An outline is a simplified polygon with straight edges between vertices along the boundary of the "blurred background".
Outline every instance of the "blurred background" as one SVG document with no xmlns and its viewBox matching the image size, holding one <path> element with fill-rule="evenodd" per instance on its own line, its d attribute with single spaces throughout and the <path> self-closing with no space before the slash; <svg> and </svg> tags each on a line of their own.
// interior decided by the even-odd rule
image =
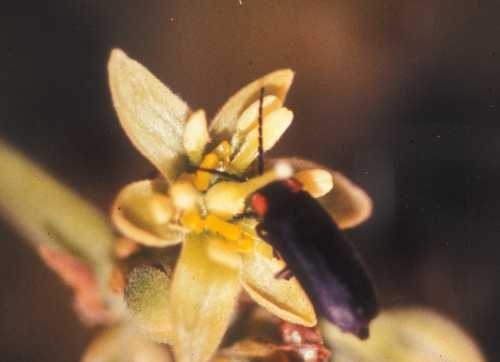
<svg viewBox="0 0 500 362">
<path fill-rule="evenodd" d="M 500 269 L 500 192 L 500 26 L 498 1 L 432 0 L 413 1 L 401 0 L 260 1 L 256 0 L 182 1 L 154 0 L 56 0 L 10 2 L 1 9 L 0 36 L 3 52 L 0 62 L 0 135 L 105 211 L 121 185 L 147 176 L 153 168 L 132 147 L 117 123 L 107 85 L 106 62 L 111 49 L 118 46 L 142 63 L 195 108 L 204 107 L 212 116 L 227 97 L 246 83 L 270 71 L 284 67 L 295 69 L 297 75 L 286 104 L 295 112 L 295 122 L 272 153 L 305 157 L 341 171 L 366 189 L 374 200 L 375 212 L 366 224 L 347 233 L 365 257 L 379 288 L 382 304 L 387 307 L 420 304 L 430 306 L 461 324 L 474 337 L 491 361 L 500 354 L 500 284 L 497 279 Z M 0 353 L 2 361 L 77 361 L 94 331 L 83 328 L 71 308 L 69 291 L 10 227 L 1 222 L 0 239 L 5 248 L 0 255 Z"/>
</svg>

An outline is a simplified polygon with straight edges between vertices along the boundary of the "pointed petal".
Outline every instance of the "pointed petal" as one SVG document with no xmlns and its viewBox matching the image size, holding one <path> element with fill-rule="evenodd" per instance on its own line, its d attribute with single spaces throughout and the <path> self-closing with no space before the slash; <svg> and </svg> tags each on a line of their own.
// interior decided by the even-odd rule
<svg viewBox="0 0 500 362">
<path fill-rule="evenodd" d="M 365 221 L 371 214 L 373 206 L 370 198 L 367 193 L 339 172 L 331 170 L 311 161 L 295 158 L 284 158 L 282 159 L 275 159 L 267 161 L 266 167 L 271 167 L 278 162 L 284 161 L 288 163 L 294 168 L 295 172 L 312 169 L 322 169 L 328 171 L 331 175 L 333 182 L 333 189 L 324 196 L 318 199 L 318 200 L 330 213 L 333 218 L 340 228 L 344 229 L 351 228 Z"/>
<path fill-rule="evenodd" d="M 257 126 L 258 119 L 259 115 L 260 99 L 254 102 L 246 109 L 243 112 L 240 116 L 237 121 L 237 132 L 245 133 Z M 262 107 L 264 116 L 269 113 L 277 109 L 281 106 L 280 103 L 279 98 L 273 95 L 268 95 L 263 98 Z"/>
<path fill-rule="evenodd" d="M 108 65 L 109 81 L 113 103 L 121 124 L 127 135 L 138 150 L 157 167 L 169 182 L 173 180 L 181 168 L 185 158 L 182 140 L 185 122 L 190 112 L 189 106 L 165 86 L 142 65 L 128 57 L 122 50 L 114 49 L 111 54 Z"/>
<path fill-rule="evenodd" d="M 156 268 L 148 266 L 141 266 L 134 269 L 128 276 L 128 281 L 125 293 L 125 299 L 128 308 L 138 326 L 156 341 L 163 343 L 167 343 L 171 341 L 172 326 L 169 305 L 169 292 L 171 282 L 167 274 Z"/>
<path fill-rule="evenodd" d="M 171 308 L 173 323 L 174 350 L 177 362 L 203 362 L 209 360 L 219 345 L 227 329 L 240 292 L 239 277 L 238 271 L 223 266 L 211 260 L 207 254 L 205 240 L 200 236 L 189 235 L 183 246 L 182 251 L 174 273 L 171 292 Z"/>
<path fill-rule="evenodd" d="M 275 95 L 278 99 L 278 107 L 283 104 L 286 96 L 293 80 L 294 74 L 292 70 L 288 69 L 282 69 L 268 74 L 254 81 L 243 88 L 231 97 L 219 111 L 213 120 L 210 126 L 210 134 L 215 137 L 217 142 L 223 139 L 230 139 L 235 131 L 237 125 L 237 121 L 241 114 L 253 103 L 259 99 L 261 88 L 265 88 L 265 95 Z"/>
<path fill-rule="evenodd" d="M 485 362 L 484 357 L 472 338 L 465 333 L 459 326 L 430 310 L 422 308 L 403 308 L 385 311 L 373 321 L 370 330 L 370 338 L 365 341 L 360 340 L 352 335 L 343 333 L 335 326 L 325 321 L 320 322 L 326 343 L 334 350 L 335 361 L 342 362 L 352 361 L 367 362 L 376 362 L 384 360 L 407 362 L 434 361 L 452 362 Z"/>
<path fill-rule="evenodd" d="M 236 123 L 236 129 L 231 139 L 231 145 L 233 149 L 239 149 L 247 134 L 253 129 L 257 127 L 260 107 L 260 98 L 254 102 L 246 109 L 243 112 L 239 117 Z M 270 113 L 280 108 L 282 103 L 279 98 L 273 95 L 268 95 L 263 98 L 262 107 L 262 112 L 264 118 Z"/>
<path fill-rule="evenodd" d="M 275 278 L 274 275 L 284 267 L 284 263 L 276 259 L 261 255 L 258 253 L 252 253 L 244 256 L 241 274 L 242 286 L 256 302 L 280 318 L 289 322 L 299 324 L 306 326 L 314 326 L 316 323 L 316 316 L 312 305 L 309 299 L 296 279 L 292 278 L 288 280 Z"/>
<path fill-rule="evenodd" d="M 293 113 L 286 108 L 282 107 L 266 116 L 263 121 L 263 128 L 262 132 L 263 138 L 263 148 L 264 152 L 272 148 L 281 137 L 291 124 L 293 117 Z M 231 163 L 232 167 L 238 172 L 243 173 L 257 157 L 258 153 L 259 138 L 258 128 L 255 128 L 247 134 L 241 147 Z"/>
<path fill-rule="evenodd" d="M 131 326 L 120 326 L 106 331 L 100 334 L 88 347 L 82 359 L 82 362 L 141 362 L 145 361 L 152 362 L 173 362 L 167 349 L 166 348 L 151 341 L 147 338 L 139 333 Z"/>
<path fill-rule="evenodd" d="M 185 149 L 192 164 L 198 165 L 201 161 L 206 144 L 211 140 L 208 133 L 206 116 L 204 110 L 198 110 L 191 115 L 188 119 L 186 125 L 183 136 L 183 144 Z"/>
<path fill-rule="evenodd" d="M 184 232 L 170 223 L 170 219 L 174 211 L 173 206 L 169 199 L 165 194 L 165 185 L 159 181 L 147 180 L 132 183 L 123 188 L 119 193 L 113 204 L 111 213 L 113 222 L 117 228 L 123 235 L 132 240 L 145 245 L 156 247 L 160 247 L 177 244 L 183 240 Z"/>
</svg>

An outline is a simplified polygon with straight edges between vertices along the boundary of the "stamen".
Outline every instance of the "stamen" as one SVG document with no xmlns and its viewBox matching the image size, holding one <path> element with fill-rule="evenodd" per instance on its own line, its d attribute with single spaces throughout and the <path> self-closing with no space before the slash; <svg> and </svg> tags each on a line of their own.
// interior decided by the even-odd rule
<svg viewBox="0 0 500 362">
<path fill-rule="evenodd" d="M 211 169 L 202 167 L 190 166 L 189 168 L 194 171 L 198 171 L 216 175 L 230 179 L 241 182 L 243 182 L 247 180 L 247 178 L 233 174 L 215 169 Z"/>
<path fill-rule="evenodd" d="M 201 218 L 197 210 L 190 210 L 192 211 L 185 212 L 182 217 L 181 222 L 183 225 L 187 227 L 192 231 L 196 233 L 200 233 L 204 230 L 205 226 L 204 222 Z"/>
<path fill-rule="evenodd" d="M 227 140 L 223 140 L 214 150 L 214 152 L 218 155 L 219 159 L 223 160 L 224 164 L 228 164 L 230 160 L 230 157 L 232 153 L 232 148 L 230 144 Z"/>
<path fill-rule="evenodd" d="M 241 183 L 233 182 L 220 182 L 210 188 L 205 195 L 205 204 L 209 213 L 214 214 L 224 219 L 229 219 L 243 212 L 245 208 L 245 202 L 248 197 L 257 190 L 271 182 L 277 180 L 279 178 L 274 169 L 267 172 L 262 175 Z"/>
<path fill-rule="evenodd" d="M 216 233 L 231 241 L 236 241 L 242 238 L 242 230 L 237 226 L 221 219 L 214 215 L 208 215 L 205 221 L 205 225 L 208 230 Z"/>
<path fill-rule="evenodd" d="M 207 172 L 203 171 L 198 171 L 195 178 L 194 183 L 196 188 L 200 191 L 206 191 L 209 187 L 212 176 L 212 173 Z M 215 153 L 207 153 L 203 159 L 200 165 L 200 169 L 213 169 L 218 166 L 219 158 Z"/>
</svg>

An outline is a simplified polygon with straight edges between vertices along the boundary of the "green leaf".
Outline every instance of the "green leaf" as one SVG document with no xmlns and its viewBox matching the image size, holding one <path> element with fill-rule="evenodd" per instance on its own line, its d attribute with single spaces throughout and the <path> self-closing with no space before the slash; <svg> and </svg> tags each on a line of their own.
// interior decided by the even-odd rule
<svg viewBox="0 0 500 362">
<path fill-rule="evenodd" d="M 59 250 L 63 250 L 94 264 L 100 264 L 110 259 L 113 234 L 106 217 L 97 209 L 22 155 L 9 145 L 0 140 L 0 162 L 2 169 L 0 176 L 0 212 L 33 244 L 45 244 Z"/>
<path fill-rule="evenodd" d="M 91 267 L 96 277 L 100 294 L 108 307 L 120 314 L 121 302 L 111 291 L 108 286 L 108 282 L 112 266 L 112 246 L 114 235 L 105 215 L 88 202 L 83 199 L 18 152 L 10 145 L 0 140 L 0 162 L 2 169 L 0 176 L 0 215 L 6 218 L 37 250 L 42 246 L 75 256 Z"/>
</svg>

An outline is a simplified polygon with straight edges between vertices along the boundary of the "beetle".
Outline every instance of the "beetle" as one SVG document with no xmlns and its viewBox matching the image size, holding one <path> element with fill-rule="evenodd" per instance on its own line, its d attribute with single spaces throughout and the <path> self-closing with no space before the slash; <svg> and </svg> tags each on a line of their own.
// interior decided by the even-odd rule
<svg viewBox="0 0 500 362">
<path fill-rule="evenodd" d="M 261 220 L 256 227 L 257 234 L 271 245 L 285 262 L 287 266 L 275 276 L 279 278 L 296 277 L 315 307 L 316 311 L 345 332 L 349 332 L 364 340 L 369 336 L 368 324 L 377 315 L 378 305 L 375 290 L 368 274 L 357 252 L 339 229 L 326 210 L 308 193 L 302 189 L 302 184 L 293 178 L 271 182 L 254 193 L 251 198 L 252 209 Z"/>
<path fill-rule="evenodd" d="M 275 276 L 279 278 L 296 277 L 311 300 L 317 312 L 344 331 L 352 333 L 361 339 L 366 339 L 369 335 L 369 323 L 378 314 L 378 304 L 375 289 L 367 271 L 357 252 L 338 227 L 328 213 L 310 194 L 303 190 L 301 182 L 293 178 L 271 182 L 255 192 L 251 198 L 251 207 L 261 221 L 256 227 L 257 234 L 274 248 L 279 256 L 285 260 L 286 267 Z M 261 87 L 260 94 L 258 125 L 259 129 L 258 170 L 261 175 L 264 171 L 263 140 L 263 100 L 265 89 Z"/>
</svg>

